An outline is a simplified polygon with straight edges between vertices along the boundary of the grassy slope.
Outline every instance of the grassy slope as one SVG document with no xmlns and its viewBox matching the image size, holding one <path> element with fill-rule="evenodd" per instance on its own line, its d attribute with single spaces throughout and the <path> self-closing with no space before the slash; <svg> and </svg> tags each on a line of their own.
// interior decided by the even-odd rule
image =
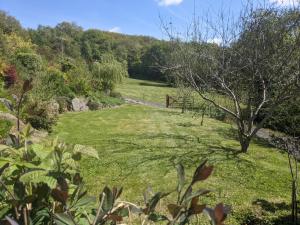
<svg viewBox="0 0 300 225">
<path fill-rule="evenodd" d="M 158 103 L 165 104 L 166 95 L 168 94 L 171 95 L 175 95 L 176 91 L 176 89 L 165 85 L 166 84 L 148 81 L 133 79 L 128 78 L 121 84 L 117 87 L 117 91 L 120 92 L 123 96 L 131 98 L 143 100 L 145 101 Z"/>
<path fill-rule="evenodd" d="M 200 126 L 200 121 L 189 114 L 183 115 L 175 111 L 137 106 L 125 105 L 116 109 L 109 109 L 97 112 L 71 113 L 62 115 L 53 133 L 71 143 L 78 143 L 93 146 L 99 151 L 101 160 L 85 159 L 82 164 L 82 171 L 89 188 L 95 195 L 106 185 L 122 185 L 125 189 L 123 197 L 129 200 L 142 201 L 142 193 L 149 184 L 154 190 L 171 191 L 176 185 L 176 173 L 173 167 L 173 162 L 181 161 L 188 169 L 187 175 L 191 176 L 192 171 L 203 158 L 208 158 L 210 163 L 216 166 L 213 176 L 202 187 L 208 186 L 215 191 L 209 198 L 203 201 L 214 202 L 222 201 L 233 206 L 233 214 L 228 224 L 241 224 L 236 219 L 242 211 L 252 208 L 259 214 L 266 214 L 270 217 L 275 217 L 280 214 L 285 215 L 287 211 L 274 210 L 279 202 L 285 207 L 289 202 L 289 175 L 286 156 L 256 140 L 251 146 L 248 154 L 236 154 L 240 146 L 234 137 L 231 125 L 211 119 L 205 119 L 204 126 Z M 262 207 L 268 206 L 268 211 L 261 211 L 259 206 L 252 203 L 260 199 L 263 203 Z"/>
<path fill-rule="evenodd" d="M 124 82 L 117 87 L 117 91 L 121 93 L 124 96 L 130 98 L 142 100 L 150 102 L 159 103 L 165 106 L 166 100 L 166 96 L 167 94 L 173 97 L 178 97 L 178 92 L 175 88 L 167 86 L 166 84 L 149 81 L 127 78 Z M 228 107 L 229 109 L 233 110 L 233 106 L 231 101 L 224 97 L 219 95 L 210 95 L 210 98 L 215 100 L 218 103 Z M 191 94 L 191 98 L 195 98 L 194 99 L 196 106 L 202 105 L 205 101 L 195 92 Z"/>
</svg>

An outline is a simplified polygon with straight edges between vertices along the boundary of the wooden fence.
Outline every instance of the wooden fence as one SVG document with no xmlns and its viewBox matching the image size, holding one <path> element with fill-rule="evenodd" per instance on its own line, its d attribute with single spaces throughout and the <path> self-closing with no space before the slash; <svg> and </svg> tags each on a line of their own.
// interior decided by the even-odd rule
<svg viewBox="0 0 300 225">
<path fill-rule="evenodd" d="M 173 97 L 169 95 L 166 95 L 166 108 L 177 108 L 182 109 L 182 112 L 185 112 L 187 110 L 195 110 L 193 109 L 197 108 L 195 104 L 195 100 L 193 96 L 185 97 Z"/>
</svg>

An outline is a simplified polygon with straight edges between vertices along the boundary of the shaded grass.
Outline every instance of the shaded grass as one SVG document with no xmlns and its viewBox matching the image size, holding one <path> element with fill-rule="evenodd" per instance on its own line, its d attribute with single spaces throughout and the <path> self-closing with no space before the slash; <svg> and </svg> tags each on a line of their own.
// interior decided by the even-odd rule
<svg viewBox="0 0 300 225">
<path fill-rule="evenodd" d="M 255 140 L 250 147 L 248 154 L 239 154 L 239 144 L 235 139 L 231 125 L 211 119 L 205 119 L 203 127 L 200 123 L 200 119 L 193 118 L 191 114 L 181 114 L 175 111 L 138 106 L 125 105 L 115 109 L 108 109 L 101 111 L 78 113 L 68 113 L 61 116 L 53 133 L 69 143 L 77 143 L 95 147 L 99 151 L 100 160 L 84 159 L 82 163 L 82 170 L 84 178 L 90 191 L 94 194 L 98 194 L 105 185 L 113 186 L 114 185 L 123 186 L 125 190 L 122 197 L 128 200 L 142 203 L 142 193 L 148 185 L 157 191 L 169 191 L 175 189 L 177 178 L 173 163 L 182 162 L 187 169 L 187 175 L 191 178 L 193 170 L 204 158 L 208 158 L 210 164 L 215 165 L 215 170 L 211 178 L 199 186 L 215 190 L 209 197 L 201 200 L 208 203 L 224 202 L 232 206 L 233 211 L 228 224 L 241 224 L 243 212 L 250 210 L 258 211 L 258 214 L 263 213 L 262 209 L 253 204 L 258 199 L 262 199 L 268 202 L 282 202 L 289 204 L 290 194 L 289 190 L 290 180 L 286 156 L 275 149 L 269 147 L 264 143 Z M 289 211 L 285 209 L 266 214 L 267 217 L 287 216 Z"/>
</svg>

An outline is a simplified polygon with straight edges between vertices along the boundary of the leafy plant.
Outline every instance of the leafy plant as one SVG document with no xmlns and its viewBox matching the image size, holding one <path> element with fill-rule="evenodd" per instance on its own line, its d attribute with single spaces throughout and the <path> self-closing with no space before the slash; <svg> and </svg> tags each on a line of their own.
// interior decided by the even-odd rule
<svg viewBox="0 0 300 225">
<path fill-rule="evenodd" d="M 199 198 L 209 193 L 211 191 L 204 189 L 199 189 L 195 191 L 193 189 L 195 184 L 203 181 L 207 179 L 211 174 L 213 170 L 213 166 L 206 166 L 207 161 L 206 160 L 200 164 L 195 171 L 192 179 L 188 184 L 186 181 L 184 166 L 180 164 L 176 165 L 178 177 L 178 184 L 176 189 L 177 195 L 177 199 L 176 203 L 171 203 L 166 206 L 168 210 L 170 215 L 164 215 L 160 213 L 155 210 L 158 203 L 161 199 L 169 195 L 171 193 L 164 193 L 160 192 L 156 193 L 149 198 L 146 194 L 144 195 L 146 207 L 139 209 L 146 215 L 144 220 L 153 222 L 166 221 L 168 225 L 178 225 L 189 224 L 193 218 L 195 216 L 202 213 L 206 213 L 210 220 L 212 225 L 223 225 L 226 218 L 230 210 L 228 206 L 224 206 L 222 203 L 218 204 L 213 208 L 211 208 L 204 204 L 199 203 Z"/>
<path fill-rule="evenodd" d="M 18 144 L 11 146 L 0 145 L 0 198 L 1 202 L 0 207 L 0 218 L 9 217 L 11 221 L 22 224 L 53 224 L 54 219 L 56 214 L 63 212 L 67 213 L 75 208 L 75 206 L 83 208 L 83 202 L 87 202 L 86 192 L 83 187 L 82 180 L 79 174 L 79 165 L 78 163 L 83 155 L 92 156 L 98 158 L 97 152 L 93 149 L 79 145 L 67 145 L 60 142 L 56 139 L 48 146 L 44 146 L 35 144 L 30 144 L 31 126 L 26 126 L 19 135 L 21 140 Z M 93 202 L 88 197 L 90 205 Z M 12 141 L 17 139 L 12 136 Z"/>
</svg>

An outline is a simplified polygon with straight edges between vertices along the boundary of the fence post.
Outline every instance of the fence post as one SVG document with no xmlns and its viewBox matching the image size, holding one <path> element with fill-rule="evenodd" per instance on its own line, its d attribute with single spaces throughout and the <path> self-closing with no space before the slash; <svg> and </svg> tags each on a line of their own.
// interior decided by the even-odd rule
<svg viewBox="0 0 300 225">
<path fill-rule="evenodd" d="M 169 108 L 169 95 L 167 93 L 166 98 L 166 108 Z"/>
</svg>

